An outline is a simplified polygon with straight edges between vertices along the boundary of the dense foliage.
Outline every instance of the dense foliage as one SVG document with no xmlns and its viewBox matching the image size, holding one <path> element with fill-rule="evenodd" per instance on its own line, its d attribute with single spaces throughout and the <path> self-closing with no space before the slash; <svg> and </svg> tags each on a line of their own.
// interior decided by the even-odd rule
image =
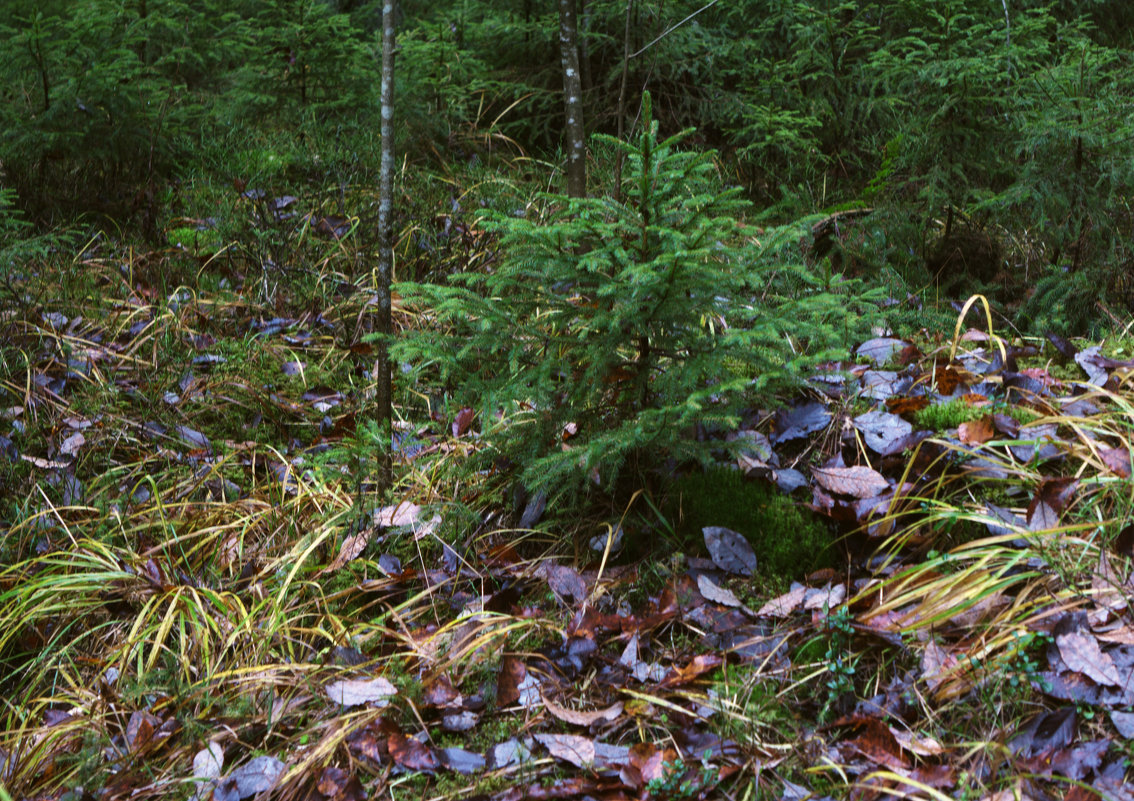
<svg viewBox="0 0 1134 801">
<path fill-rule="evenodd" d="M 734 797 L 1129 798 L 1134 564 L 1134 356 L 1130 210 L 1134 7 L 1128 0 L 669 0 L 460 0 L 267 0 L 0 0 L 0 694 L 0 799 L 307 798 Z M 565 151 L 586 153 L 586 181 L 565 182 Z M 563 135 L 572 113 L 589 136 Z M 1099 341 L 1064 336 L 1107 326 Z"/>
<path fill-rule="evenodd" d="M 641 123 L 637 101 L 620 105 L 623 66 L 631 99 L 650 89 L 663 137 L 694 126 L 697 144 L 715 146 L 726 175 L 777 222 L 849 205 L 875 210 L 839 232 L 831 256 L 837 269 L 897 272 L 912 292 L 934 302 L 984 288 L 1010 312 L 1027 302 L 1019 322 L 1066 333 L 1089 328 L 1100 315 L 1099 300 L 1118 313 L 1134 301 L 1129 275 L 1131 161 L 1124 155 L 1133 127 L 1130 11 L 1117 2 L 999 4 L 994 2 L 757 2 L 644 4 L 591 1 L 581 14 L 580 62 L 589 130 L 609 133 Z M 70 225 L 79 214 L 100 227 L 136 224 L 156 243 L 172 216 L 205 217 L 200 182 L 371 181 L 376 167 L 378 3 L 317 0 L 223 3 L 156 0 L 122 3 L 3 2 L 0 124 L 0 177 L 19 207 L 38 225 Z M 398 94 L 402 152 L 464 192 L 484 164 L 521 152 L 555 159 L 562 129 L 555 7 L 550 1 L 481 0 L 454 5 L 402 3 Z M 595 196 L 613 189 L 600 161 Z M 411 198 L 420 169 L 402 175 Z"/>
<path fill-rule="evenodd" d="M 836 301 L 817 285 L 789 300 L 768 291 L 774 273 L 755 234 L 736 223 L 743 205 L 736 189 L 721 189 L 709 154 L 681 149 L 682 135 L 660 139 L 646 96 L 643 132 L 631 146 L 606 137 L 605 143 L 624 152 L 628 162 L 623 200 L 543 195 L 527 209 L 493 216 L 487 226 L 501 235 L 503 262 L 484 272 L 453 276 L 464 286 L 402 285 L 405 301 L 435 323 L 412 333 L 399 343 L 396 354 L 411 364 L 439 365 L 440 381 L 455 397 L 478 406 L 483 427 L 508 458 L 524 467 L 524 481 L 533 489 L 577 487 L 589 479 L 607 485 L 628 458 L 647 466 L 662 456 L 706 459 L 708 453 L 693 434 L 693 429 L 727 422 L 733 427 L 754 389 L 764 396 L 800 378 L 803 366 L 833 338 L 830 328 L 815 325 Z"/>
</svg>

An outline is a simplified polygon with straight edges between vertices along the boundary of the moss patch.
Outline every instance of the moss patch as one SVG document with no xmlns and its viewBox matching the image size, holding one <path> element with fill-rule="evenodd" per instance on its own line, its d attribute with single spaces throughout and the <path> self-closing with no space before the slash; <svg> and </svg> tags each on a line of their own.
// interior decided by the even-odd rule
<svg viewBox="0 0 1134 801">
<path fill-rule="evenodd" d="M 695 549 L 703 547 L 703 526 L 724 526 L 743 534 L 751 544 L 757 557 L 759 574 L 794 579 L 820 568 L 833 566 L 836 554 L 830 530 L 827 523 L 768 484 L 748 481 L 735 469 L 715 468 L 685 476 L 677 482 L 670 505 L 677 532 L 685 546 Z"/>
<path fill-rule="evenodd" d="M 1014 405 L 1006 406 L 976 406 L 959 399 L 927 406 L 914 414 L 914 422 L 920 428 L 932 431 L 948 431 L 956 428 L 963 423 L 972 422 L 993 413 L 1005 413 L 1021 424 L 1026 424 L 1038 419 L 1039 415 L 1026 408 Z"/>
</svg>

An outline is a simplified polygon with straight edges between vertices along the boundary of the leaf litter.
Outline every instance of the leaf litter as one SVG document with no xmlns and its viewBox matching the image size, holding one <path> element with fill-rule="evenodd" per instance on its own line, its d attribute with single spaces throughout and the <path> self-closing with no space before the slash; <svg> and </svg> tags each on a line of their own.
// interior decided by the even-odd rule
<svg viewBox="0 0 1134 801">
<path fill-rule="evenodd" d="M 51 699 L 0 737 L 7 781 L 23 797 L 58 798 L 76 776 L 69 760 L 85 737 L 103 741 L 96 757 L 111 798 L 154 794 L 151 774 L 194 783 L 194 798 L 242 799 L 266 792 L 340 799 L 371 797 L 412 776 L 429 788 L 448 774 L 499 781 L 486 797 L 646 797 L 669 782 L 696 797 L 755 784 L 784 799 L 809 797 L 808 782 L 859 798 L 962 793 L 966 776 L 1038 798 L 1073 781 L 1101 797 L 1123 798 L 1124 744 L 1134 730 L 1134 621 L 1127 600 L 1133 591 L 1120 484 L 1130 476 L 1129 362 L 1061 339 L 1055 347 L 1081 373 L 1057 378 L 1042 367 L 1011 368 L 975 334 L 951 362 L 945 348 L 880 337 L 855 349 L 871 367 L 831 364 L 825 373 L 852 377 L 738 432 L 737 466 L 751 478 L 810 495 L 808 506 L 841 534 L 847 565 L 770 591 L 746 535 L 719 526 L 706 528 L 700 555 L 674 555 L 665 571 L 621 557 L 597 569 L 607 548 L 552 555 L 507 528 L 507 511 L 491 509 L 468 541 L 441 543 L 444 499 L 426 485 L 384 506 L 359 509 L 355 500 L 373 490 L 351 474 L 363 459 L 365 394 L 343 377 L 370 369 L 366 349 L 335 345 L 325 335 L 327 319 L 360 320 L 365 297 L 320 314 L 254 315 L 248 306 L 185 300 L 163 305 L 143 286 L 103 319 L 49 312 L 26 329 L 63 338 L 101 371 L 73 382 L 48 351 L 29 366 L 28 392 L 5 413 L 4 453 L 47 492 L 30 496 L 27 514 L 4 533 L 20 556 L 0 573 L 0 587 L 14 603 L 4 611 L 3 653 L 43 653 L 5 677 L 10 692 Z M 408 473 L 476 452 L 482 420 L 466 407 L 398 429 L 394 456 Z M 234 341 L 247 333 L 285 385 L 254 379 Z M 159 338 L 182 344 L 179 368 L 143 360 Z M 971 742 L 1008 743 L 1011 757 L 990 764 Z M 94 387 L 122 400 L 93 414 L 82 394 Z M 923 412 L 948 405 L 958 413 L 941 428 L 925 429 Z M 546 516 L 547 497 L 526 501 L 524 531 Z M 939 721 L 979 707 L 970 728 L 958 734 Z M 58 634 L 98 626 L 105 643 Z M 38 421 L 48 435 L 36 439 L 23 421 Z M 83 472 L 89 462 L 108 466 L 99 476 Z M 109 252 L 87 266 L 106 271 Z M 94 536 L 105 520 L 116 534 Z M 611 527 L 630 542 L 639 532 Z"/>
</svg>

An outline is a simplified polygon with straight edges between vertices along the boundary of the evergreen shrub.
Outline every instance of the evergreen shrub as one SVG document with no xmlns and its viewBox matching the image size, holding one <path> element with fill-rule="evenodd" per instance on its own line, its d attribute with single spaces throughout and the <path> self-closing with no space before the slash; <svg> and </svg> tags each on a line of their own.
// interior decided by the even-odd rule
<svg viewBox="0 0 1134 801">
<path fill-rule="evenodd" d="M 798 238 L 803 227 L 757 234 L 737 220 L 745 206 L 735 189 L 721 188 L 711 154 L 682 150 L 685 133 L 662 139 L 650 119 L 647 95 L 643 132 L 632 145 L 605 137 L 602 141 L 625 152 L 627 164 L 624 201 L 544 195 L 521 213 L 488 213 L 483 226 L 501 235 L 497 262 L 480 271 L 452 276 L 448 285 L 402 284 L 397 287 L 405 305 L 422 313 L 418 329 L 393 345 L 394 358 L 427 371 L 459 405 L 473 406 L 493 453 L 520 467 L 526 487 L 573 494 L 589 484 L 609 489 L 623 467 L 653 467 L 665 459 L 707 461 L 709 448 L 692 435 L 693 428 L 731 426 L 747 403 L 799 382 L 803 369 L 831 337 L 832 299 L 801 268 L 764 257 Z M 771 283 L 789 272 L 798 273 L 796 289 L 789 298 L 772 291 Z M 728 368 L 740 361 L 747 371 Z"/>
</svg>

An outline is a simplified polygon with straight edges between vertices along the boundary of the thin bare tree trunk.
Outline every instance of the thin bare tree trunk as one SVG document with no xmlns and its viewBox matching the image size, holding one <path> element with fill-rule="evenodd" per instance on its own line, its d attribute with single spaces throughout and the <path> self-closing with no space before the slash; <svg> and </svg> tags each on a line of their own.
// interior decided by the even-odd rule
<svg viewBox="0 0 1134 801">
<path fill-rule="evenodd" d="M 566 120 L 567 178 L 569 197 L 586 197 L 586 157 L 582 94 L 578 49 L 578 25 L 575 0 L 559 0 L 560 22 L 559 33 L 563 74 Z"/>
<path fill-rule="evenodd" d="M 625 17 L 624 48 L 619 95 L 617 107 L 617 129 L 616 136 L 621 142 L 625 134 L 626 98 L 631 42 L 631 20 L 633 5 L 633 0 L 627 0 Z M 619 149 L 615 162 L 613 195 L 615 202 L 621 202 L 622 195 L 621 180 L 624 158 L 624 153 Z"/>
<path fill-rule="evenodd" d="M 395 27 L 395 0 L 384 0 L 382 14 L 382 48 L 380 128 L 381 139 L 379 185 L 377 293 L 378 332 L 381 336 L 375 368 L 377 415 L 382 438 L 380 480 L 382 491 L 388 490 L 392 483 L 390 458 L 392 429 L 391 422 L 391 372 L 389 358 L 389 336 L 391 332 L 391 285 L 393 269 L 393 224 L 394 130 L 393 123 L 394 105 Z"/>
</svg>

